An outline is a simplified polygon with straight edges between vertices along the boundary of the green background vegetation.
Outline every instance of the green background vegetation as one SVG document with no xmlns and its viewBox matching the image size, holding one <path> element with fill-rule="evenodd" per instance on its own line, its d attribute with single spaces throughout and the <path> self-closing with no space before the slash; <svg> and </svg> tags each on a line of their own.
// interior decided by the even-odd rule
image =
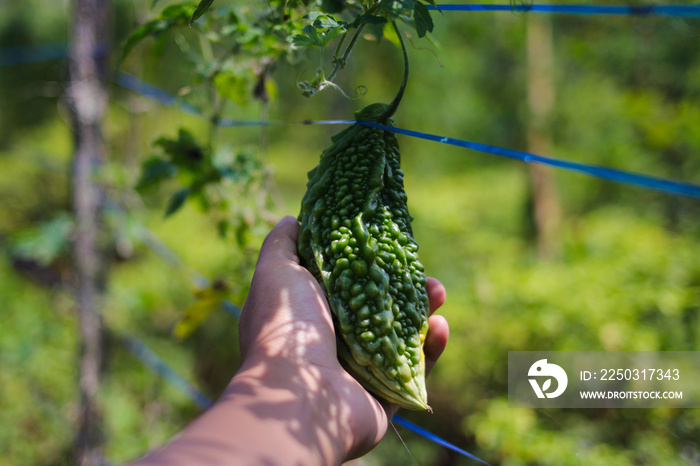
<svg viewBox="0 0 700 466">
<path fill-rule="evenodd" d="M 425 271 L 445 283 L 449 299 L 441 311 L 452 327 L 449 346 L 427 382 L 433 414 L 402 413 L 405 417 L 493 464 L 683 465 L 700 463 L 700 411 L 696 409 L 513 409 L 507 405 L 507 351 L 546 350 L 700 350 L 700 202 L 562 171 L 553 172 L 562 213 L 561 227 L 550 243 L 555 253 L 544 259 L 535 248 L 529 167 L 522 163 L 400 135 L 406 189 Z M 192 202 L 164 220 L 165 204 L 177 187 L 173 182 L 146 194 L 135 191 L 142 162 L 159 151 L 152 143 L 162 135 L 174 139 L 182 126 L 202 141 L 209 137 L 207 122 L 113 85 L 104 125 L 109 157 L 100 177 L 114 203 L 105 213 L 110 237 L 103 238 L 111 263 L 102 310 L 109 336 L 101 397 L 106 423 L 106 459 L 119 464 L 166 441 L 200 411 L 192 401 L 144 366 L 121 345 L 121 335 L 134 334 L 207 395 L 216 398 L 238 365 L 236 320 L 217 308 L 189 338 L 175 339 L 172 330 L 185 311 L 197 304 L 195 276 L 227 280 L 235 303 L 242 304 L 259 243 L 276 217 L 297 215 L 308 172 L 340 126 L 281 125 L 264 128 L 220 128 L 216 136 L 221 146 L 247 150 L 266 165 L 273 186 L 262 213 L 248 199 L 235 206 L 237 233 L 220 238 L 217 221 Z M 4 251 L 0 263 L 0 465 L 68 465 L 76 415 L 79 340 L 70 283 L 70 165 L 72 138 L 62 99 L 67 66 L 65 60 L 0 68 L 0 242 Z M 700 183 L 700 19 L 551 15 L 556 99 L 549 129 L 553 144 L 551 156 Z M 528 126 L 526 45 L 528 14 L 504 12 L 433 14 L 437 58 L 425 39 L 408 46 L 412 69 L 408 89 L 395 118 L 399 127 L 525 150 Z M 277 98 L 264 107 L 258 102 L 227 106 L 226 117 L 289 121 L 351 118 L 352 112 L 374 101 L 391 101 L 401 79 L 402 65 L 398 48 L 388 42 L 360 41 L 337 84 L 349 94 L 366 85 L 367 95 L 351 100 L 330 89 L 309 99 L 301 96 L 295 82 L 315 73 L 316 56 L 280 63 L 272 74 Z M 3 47 L 66 42 L 69 28 L 69 2 L 0 2 L 0 43 Z M 192 83 L 193 72 L 172 40 L 145 40 L 134 49 L 122 68 L 174 94 Z M 115 45 L 169 2 L 114 0 L 112 26 Z M 408 448 L 419 465 L 474 464 L 399 427 Z M 379 447 L 362 460 L 369 465 L 404 465 L 413 461 L 391 429 Z M 157 238 L 181 259 L 177 262 L 162 259 L 148 247 Z M 183 40 L 192 40 L 192 32 L 182 29 Z"/>
</svg>

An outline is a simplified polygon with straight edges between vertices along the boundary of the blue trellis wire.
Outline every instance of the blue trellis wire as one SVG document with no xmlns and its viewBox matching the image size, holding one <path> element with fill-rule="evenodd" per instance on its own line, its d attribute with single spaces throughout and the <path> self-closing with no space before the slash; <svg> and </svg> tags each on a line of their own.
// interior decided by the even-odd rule
<svg viewBox="0 0 700 466">
<path fill-rule="evenodd" d="M 420 427 L 398 416 L 394 416 L 391 420 L 397 423 L 397 424 L 423 436 L 428 439 L 451 450 L 488 466 L 491 466 L 479 458 L 440 438 Z"/>
<path fill-rule="evenodd" d="M 214 403 L 190 383 L 139 339 L 128 333 L 122 333 L 121 338 L 122 343 L 133 356 L 159 376 L 186 395 L 203 410 L 210 408 Z M 139 223 L 140 239 L 145 244 L 158 256 L 169 264 L 175 266 L 182 265 L 182 260 L 178 255 L 159 240 L 146 226 Z M 398 416 L 394 416 L 392 420 L 397 423 L 434 443 L 474 459 L 484 464 L 488 464 L 473 455 L 432 433 L 409 422 Z M 228 300 L 223 300 L 221 306 L 223 310 L 236 319 L 240 318 L 241 309 Z M 203 276 L 195 272 L 196 282 L 209 283 Z M 115 209 L 122 209 L 117 202 L 110 198 L 110 206 Z"/>
<path fill-rule="evenodd" d="M 121 337 L 123 344 L 127 350 L 143 364 L 170 384 L 186 395 L 203 410 L 210 408 L 214 404 L 211 400 L 185 379 L 162 359 L 142 342 L 134 336 L 126 334 Z"/>
<path fill-rule="evenodd" d="M 465 148 L 490 154 L 518 160 L 528 163 L 537 163 L 588 175 L 611 181 L 633 185 L 647 189 L 692 197 L 700 199 L 700 186 L 693 184 L 625 171 L 618 169 L 564 160 L 486 144 L 384 125 L 366 121 L 342 120 L 308 120 L 300 122 L 280 121 L 222 120 L 226 126 L 242 126 L 296 124 L 348 124 L 357 123 L 408 136 Z M 168 105 L 182 106 L 178 102 L 182 100 L 154 86 L 126 73 L 118 72 L 115 78 L 117 83 L 133 91 Z M 191 112 L 201 116 L 198 110 Z M 190 104 L 189 109 L 196 108 Z"/>
<path fill-rule="evenodd" d="M 652 4 L 642 5 L 594 5 L 572 4 L 566 5 L 544 4 L 530 4 L 514 3 L 506 5 L 480 4 L 438 4 L 437 8 L 429 5 L 428 8 L 434 10 L 438 9 L 442 11 L 465 11 L 469 12 L 502 11 L 546 13 L 556 13 L 590 15 L 618 15 L 643 16 L 700 17 L 700 5 L 696 4 L 684 5 L 656 5 Z"/>
<path fill-rule="evenodd" d="M 186 395 L 203 410 L 208 409 L 213 406 L 214 402 L 198 390 L 141 341 L 132 335 L 127 334 L 122 336 L 123 343 L 133 356 L 168 383 Z M 397 415 L 393 415 L 392 421 L 401 426 L 437 444 L 488 466 L 490 465 L 479 458 L 432 433 L 408 421 Z"/>
<path fill-rule="evenodd" d="M 359 124 L 413 137 L 447 144 L 518 160 L 528 163 L 536 163 L 577 172 L 611 181 L 634 185 L 653 190 L 692 197 L 700 198 L 700 186 L 692 184 L 634 173 L 617 169 L 547 157 L 527 152 L 510 149 L 474 142 L 394 127 L 366 121 L 358 121 Z"/>
<path fill-rule="evenodd" d="M 50 61 L 61 60 L 65 59 L 68 55 L 68 44 L 64 42 L 62 43 L 43 44 L 24 46 L 5 46 L 0 48 L 0 66 L 9 66 Z"/>
<path fill-rule="evenodd" d="M 214 403 L 161 358 L 140 340 L 130 333 L 119 332 L 119 338 L 124 347 L 138 360 L 153 372 L 191 399 L 200 409 L 205 410 L 211 407 Z M 143 224 L 137 223 L 139 240 L 160 258 L 173 267 L 183 266 L 183 260 Z M 398 416 L 393 416 L 392 421 L 437 444 L 476 460 L 482 463 L 487 464 L 473 455 L 432 433 L 413 424 Z M 227 299 L 220 304 L 223 310 L 236 319 L 240 318 L 241 309 Z M 119 211 L 123 210 L 122 206 L 108 195 L 108 208 Z M 194 271 L 194 281 L 198 284 L 209 284 L 208 280 L 198 273 Z M 28 163 L 25 157 L 21 162 Z"/>
<path fill-rule="evenodd" d="M 507 157 L 527 162 L 540 163 L 651 189 L 700 198 L 700 186 L 652 177 L 604 167 L 565 161 L 514 150 L 420 132 L 360 121 L 358 123 L 401 134 Z M 443 11 L 507 11 L 549 13 L 661 16 L 700 17 L 700 5 L 653 5 L 631 6 L 521 4 L 501 5 L 457 4 L 449 5 L 442 4 L 437 7 Z M 140 361 L 169 383 L 187 395 L 202 409 L 210 408 L 213 403 L 139 340 L 129 334 L 123 337 L 124 346 Z M 59 43 L 17 47 L 4 47 L 0 49 L 0 67 L 65 59 L 67 55 L 67 43 Z M 124 72 L 118 72 L 115 77 L 117 84 L 167 105 L 177 107 L 186 112 L 201 116 L 201 112 L 196 106 Z M 393 421 L 436 443 L 484 464 L 482 460 L 398 416 L 393 416 Z M 222 119 L 216 123 L 221 126 L 256 126 L 299 123 L 306 124 L 353 124 L 353 120 L 325 120 L 294 122 L 278 122 Z M 236 309 L 225 309 L 235 317 Z"/>
<path fill-rule="evenodd" d="M 181 109 L 187 113 L 199 117 L 203 117 L 203 112 L 196 106 L 188 102 L 181 98 L 171 94 L 166 91 L 124 71 L 117 71 L 113 78 L 115 83 L 131 91 L 144 96 L 165 105 Z M 263 120 L 239 120 L 227 118 L 220 118 L 215 122 L 218 126 L 225 127 L 268 126 L 297 124 L 308 125 L 337 124 L 354 124 L 355 120 L 309 120 L 295 121 Z"/>
</svg>

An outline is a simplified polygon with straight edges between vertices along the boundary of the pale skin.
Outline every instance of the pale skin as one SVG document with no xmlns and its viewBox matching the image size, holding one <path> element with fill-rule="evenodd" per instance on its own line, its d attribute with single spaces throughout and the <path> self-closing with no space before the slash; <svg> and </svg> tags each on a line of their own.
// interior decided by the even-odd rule
<svg viewBox="0 0 700 466">
<path fill-rule="evenodd" d="M 388 421 L 398 408 L 373 397 L 341 367 L 336 357 L 336 345 L 331 313 L 322 290 L 312 275 L 299 264 L 296 247 L 299 224 L 293 217 L 284 217 L 264 240 L 247 300 L 243 308 L 239 327 L 242 364 L 218 401 L 163 448 L 132 464 L 136 466 L 223 465 L 333 465 L 363 455 L 374 447 L 386 433 Z M 449 332 L 446 320 L 440 314 L 429 317 L 430 328 L 425 342 L 426 370 L 430 370 L 446 346 Z M 438 280 L 429 277 L 427 287 L 431 314 L 445 302 L 445 289 Z"/>
</svg>

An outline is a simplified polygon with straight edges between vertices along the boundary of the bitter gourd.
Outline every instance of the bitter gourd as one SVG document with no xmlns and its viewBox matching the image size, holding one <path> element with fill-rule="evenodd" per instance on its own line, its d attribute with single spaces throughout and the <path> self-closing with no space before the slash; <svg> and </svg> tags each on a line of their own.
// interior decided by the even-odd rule
<svg viewBox="0 0 700 466">
<path fill-rule="evenodd" d="M 418 245 L 413 237 L 404 186 L 397 139 L 393 133 L 356 123 L 333 137 L 331 146 L 322 153 L 318 166 L 310 171 L 299 218 L 301 225 L 298 248 L 302 263 L 312 272 L 323 288 L 331 308 L 335 324 L 339 359 L 347 371 L 367 389 L 382 398 L 402 407 L 419 410 L 429 410 L 425 385 L 425 366 L 423 346 L 428 328 L 428 303 L 425 274 L 417 256 Z M 356 119 L 394 126 L 389 116 L 389 104 L 373 104 L 355 114 Z"/>
</svg>

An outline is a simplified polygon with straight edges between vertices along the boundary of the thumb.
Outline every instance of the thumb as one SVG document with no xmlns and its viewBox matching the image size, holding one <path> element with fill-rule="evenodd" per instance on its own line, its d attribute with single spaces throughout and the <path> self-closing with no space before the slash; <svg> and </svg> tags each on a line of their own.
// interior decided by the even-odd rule
<svg viewBox="0 0 700 466">
<path fill-rule="evenodd" d="M 297 240 L 300 228 L 297 219 L 291 216 L 284 216 L 268 234 L 261 247 L 260 254 L 258 260 L 258 267 L 268 264 L 278 264 L 291 261 L 298 264 L 299 260 L 297 254 Z"/>
</svg>

